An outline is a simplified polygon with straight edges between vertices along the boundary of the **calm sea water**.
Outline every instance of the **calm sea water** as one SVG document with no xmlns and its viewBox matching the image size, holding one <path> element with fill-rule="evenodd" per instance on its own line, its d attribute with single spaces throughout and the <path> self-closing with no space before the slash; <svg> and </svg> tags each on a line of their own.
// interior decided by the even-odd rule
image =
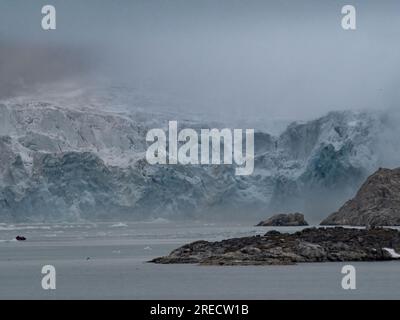
<svg viewBox="0 0 400 320">
<path fill-rule="evenodd" d="M 225 226 L 217 224 L 195 223 L 176 223 L 160 220 L 144 223 L 50 224 L 0 224 L 0 299 L 400 299 L 400 261 L 352 263 L 357 269 L 356 290 L 343 290 L 341 286 L 342 275 L 340 270 L 346 263 L 324 263 L 302 264 L 291 266 L 248 266 L 222 267 L 187 265 L 158 265 L 145 262 L 155 257 L 168 254 L 173 249 L 185 243 L 201 239 L 214 240 L 265 233 L 269 228 L 234 225 Z M 41 268 L 48 263 L 56 268 L 56 290 L 43 290 L 41 286 Z M 27 242 L 18 242 L 13 240 L 18 234 L 27 237 Z M 300 228 L 281 228 L 280 231 L 294 232 Z"/>
</svg>

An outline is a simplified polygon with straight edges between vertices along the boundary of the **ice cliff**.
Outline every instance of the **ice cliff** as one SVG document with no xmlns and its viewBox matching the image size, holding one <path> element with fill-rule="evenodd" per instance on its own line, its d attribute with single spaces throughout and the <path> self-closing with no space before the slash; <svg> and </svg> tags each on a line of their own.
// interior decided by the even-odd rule
<svg viewBox="0 0 400 320">
<path fill-rule="evenodd" d="M 280 135 L 272 135 L 262 129 L 255 132 L 255 170 L 251 176 L 235 176 L 233 166 L 215 166 L 149 165 L 144 158 L 146 148 L 145 135 L 148 130 L 155 127 L 166 127 L 169 120 L 178 120 L 181 126 L 197 129 L 224 125 L 193 119 L 172 119 L 173 115 L 166 113 L 147 112 L 133 107 L 122 111 L 111 108 L 114 102 L 112 98 L 96 101 L 76 101 L 73 105 L 64 101 L 53 101 L 22 97 L 0 101 L 0 221 L 39 221 L 89 219 L 145 219 L 153 217 L 210 219 L 226 218 L 263 217 L 278 210 L 301 211 L 312 218 L 321 218 L 336 209 L 342 201 L 352 196 L 366 177 L 380 166 L 390 166 L 397 156 L 400 149 L 396 136 L 397 126 L 393 117 L 382 112 L 332 112 L 320 118 L 308 122 L 292 123 Z"/>
</svg>

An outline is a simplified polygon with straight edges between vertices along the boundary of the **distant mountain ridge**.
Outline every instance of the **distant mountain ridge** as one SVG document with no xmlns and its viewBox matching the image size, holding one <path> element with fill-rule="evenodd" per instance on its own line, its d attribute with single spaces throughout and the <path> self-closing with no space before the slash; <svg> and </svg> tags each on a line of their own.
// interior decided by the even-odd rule
<svg viewBox="0 0 400 320">
<path fill-rule="evenodd" d="M 178 120 L 179 126 L 197 129 L 224 125 L 204 121 L 183 119 L 170 119 L 168 114 L 146 112 L 142 110 L 120 112 L 107 110 L 117 96 L 114 91 L 113 97 L 104 100 L 104 109 L 99 101 L 93 106 L 77 100 L 74 107 L 64 104 L 29 99 L 5 100 L 0 103 L 0 221 L 90 220 L 103 219 L 139 219 L 155 217 L 209 219 L 251 217 L 262 217 L 277 210 L 284 211 L 303 211 L 307 218 L 321 218 L 336 208 L 340 202 L 352 196 L 365 178 L 376 169 L 387 164 L 385 154 L 381 148 L 398 143 L 387 131 L 389 118 L 378 112 L 332 112 L 323 117 L 307 122 L 290 124 L 278 137 L 259 130 L 255 132 L 255 171 L 250 177 L 234 176 L 234 166 L 215 166 L 149 165 L 145 159 L 146 144 L 145 135 L 149 129 L 157 127 L 165 128 L 170 120 Z"/>
</svg>

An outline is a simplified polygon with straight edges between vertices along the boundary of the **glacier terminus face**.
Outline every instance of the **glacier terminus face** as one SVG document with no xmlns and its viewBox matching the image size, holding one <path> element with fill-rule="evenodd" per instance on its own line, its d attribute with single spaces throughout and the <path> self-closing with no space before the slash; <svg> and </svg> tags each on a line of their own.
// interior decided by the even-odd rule
<svg viewBox="0 0 400 320">
<path fill-rule="evenodd" d="M 237 166 L 245 166 L 243 167 L 235 168 L 235 175 L 249 175 L 253 173 L 254 169 L 254 129 L 246 129 L 245 136 L 245 154 L 243 157 L 243 136 L 242 129 L 203 129 L 200 130 L 200 137 L 194 129 L 188 128 L 183 129 L 178 133 L 178 126 L 177 121 L 169 121 L 168 128 L 168 148 L 166 134 L 162 129 L 151 129 L 146 135 L 146 142 L 153 142 L 146 151 L 146 159 L 149 164 L 167 164 L 167 157 L 170 165 L 180 164 L 183 165 L 206 165 L 210 164 L 217 165 L 232 165 L 234 161 Z M 221 144 L 223 147 L 223 156 L 221 160 Z"/>
<path fill-rule="evenodd" d="M 148 164 L 146 153 L 154 140 L 146 142 L 146 135 L 153 127 L 168 131 L 168 121 L 174 117 L 179 121 L 178 129 L 190 128 L 198 135 L 202 129 L 227 128 L 224 124 L 212 120 L 195 118 L 178 118 L 174 115 L 131 107 L 125 109 L 120 97 L 128 95 L 126 88 L 117 95 L 114 87 L 111 95 L 89 100 L 79 95 L 66 99 L 22 97 L 0 101 L 0 221 L 39 221 L 117 219 L 147 219 L 157 217 L 183 219 L 224 219 L 228 213 L 231 220 L 249 216 L 264 217 L 269 213 L 286 210 L 302 211 L 312 218 L 319 219 L 335 209 L 344 200 L 352 196 L 366 176 L 379 167 L 393 165 L 398 155 L 396 116 L 391 117 L 382 112 L 367 111 L 363 112 L 347 111 L 333 112 L 311 121 L 290 123 L 280 134 L 269 134 L 267 129 L 255 129 L 254 134 L 254 153 L 245 160 L 254 161 L 254 168 L 249 175 L 238 175 L 235 171 L 235 163 L 219 166 L 217 162 L 201 165 L 191 163 L 163 164 Z M 201 160 L 201 156 L 193 152 L 193 156 Z M 205 147 L 199 142 L 198 151 Z M 246 139 L 239 142 L 246 145 Z"/>
</svg>

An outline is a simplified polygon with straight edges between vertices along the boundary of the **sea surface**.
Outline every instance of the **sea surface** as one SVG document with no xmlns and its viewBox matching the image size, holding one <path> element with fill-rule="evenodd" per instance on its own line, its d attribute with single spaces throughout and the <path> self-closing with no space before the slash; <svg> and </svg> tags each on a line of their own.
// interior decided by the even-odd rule
<svg viewBox="0 0 400 320">
<path fill-rule="evenodd" d="M 178 223 L 160 219 L 146 222 L 82 223 L 44 224 L 0 224 L 0 299 L 400 299 L 400 261 L 349 263 L 313 263 L 288 266 L 209 266 L 187 265 L 159 265 L 146 262 L 155 257 L 165 255 L 180 245 L 197 240 L 221 240 L 227 238 L 263 234 L 272 228 L 236 224 L 226 225 L 198 222 Z M 347 264 L 352 264 L 356 269 L 356 290 L 342 290 L 341 282 L 343 277 L 342 267 Z M 56 270 L 56 290 L 44 290 L 41 285 L 43 274 L 41 273 L 43 265 L 53 265 Z M 280 232 L 294 232 L 302 228 L 279 228 Z M 13 239 L 18 235 L 27 237 L 27 241 L 17 241 Z"/>
</svg>

